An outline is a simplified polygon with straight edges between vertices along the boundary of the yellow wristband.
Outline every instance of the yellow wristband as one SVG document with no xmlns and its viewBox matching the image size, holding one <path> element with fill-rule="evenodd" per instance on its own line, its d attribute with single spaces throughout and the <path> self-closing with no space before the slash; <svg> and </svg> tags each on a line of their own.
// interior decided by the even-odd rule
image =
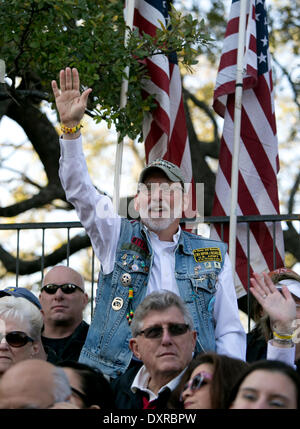
<svg viewBox="0 0 300 429">
<path fill-rule="evenodd" d="M 274 330 L 273 332 L 273 336 L 276 338 L 283 340 L 291 340 L 293 337 L 293 335 L 281 335 L 277 333 Z"/>
<path fill-rule="evenodd" d="M 66 127 L 65 125 L 61 124 L 61 129 L 64 134 L 71 134 L 75 133 L 80 130 L 83 126 L 79 123 L 79 124 L 72 128 Z"/>
</svg>

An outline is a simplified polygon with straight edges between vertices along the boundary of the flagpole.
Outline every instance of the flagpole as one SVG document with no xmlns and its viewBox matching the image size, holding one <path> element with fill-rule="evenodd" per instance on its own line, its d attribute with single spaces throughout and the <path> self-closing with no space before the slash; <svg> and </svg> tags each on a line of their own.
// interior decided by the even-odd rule
<svg viewBox="0 0 300 429">
<path fill-rule="evenodd" d="M 5 61 L 1 59 L 0 60 L 0 84 L 5 84 Z"/>
<path fill-rule="evenodd" d="M 124 139 L 120 142 L 118 137 L 116 152 L 115 166 L 114 181 L 113 204 L 114 209 L 117 214 L 119 212 L 120 186 L 120 180 L 122 164 L 122 157 L 123 153 Z M 127 46 L 128 39 L 130 30 L 132 30 L 133 26 L 134 8 L 135 0 L 126 0 L 125 13 L 126 13 L 125 20 L 126 25 L 124 41 L 124 45 Z M 124 70 L 125 76 L 122 81 L 120 99 L 120 108 L 125 108 L 127 101 L 128 82 L 129 74 L 129 66 L 126 66 Z"/>
<path fill-rule="evenodd" d="M 239 157 L 240 141 L 241 119 L 243 84 L 243 70 L 246 24 L 247 0 L 240 0 L 240 14 L 239 25 L 238 42 L 237 65 L 235 97 L 234 120 L 234 139 L 232 159 L 231 186 L 231 202 L 230 215 L 229 238 L 229 254 L 232 265 L 233 275 L 235 275 L 236 253 L 236 241 L 237 219 L 238 189 Z"/>
</svg>

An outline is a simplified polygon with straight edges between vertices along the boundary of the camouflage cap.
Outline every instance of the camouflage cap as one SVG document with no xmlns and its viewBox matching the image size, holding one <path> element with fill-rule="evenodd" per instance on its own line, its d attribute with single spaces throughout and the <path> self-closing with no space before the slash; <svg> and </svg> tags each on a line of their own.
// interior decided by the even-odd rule
<svg viewBox="0 0 300 429">
<path fill-rule="evenodd" d="M 173 182 L 180 182 L 184 189 L 184 183 L 186 183 L 186 180 L 180 168 L 176 165 L 166 160 L 162 159 L 156 159 L 147 165 L 142 171 L 140 175 L 138 183 L 143 183 L 147 174 L 153 169 L 159 169 Z"/>
</svg>

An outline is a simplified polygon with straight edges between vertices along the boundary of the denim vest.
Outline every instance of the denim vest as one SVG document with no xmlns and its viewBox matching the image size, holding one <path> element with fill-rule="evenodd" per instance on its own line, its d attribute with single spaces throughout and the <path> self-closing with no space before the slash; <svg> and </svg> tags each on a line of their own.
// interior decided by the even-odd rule
<svg viewBox="0 0 300 429">
<path fill-rule="evenodd" d="M 124 373 L 128 366 L 132 357 L 132 353 L 129 348 L 129 340 L 131 336 L 131 331 L 126 316 L 128 311 L 129 295 L 128 278 L 133 291 L 133 312 L 145 297 L 153 259 L 153 254 L 146 228 L 140 222 L 122 219 L 121 228 L 113 271 L 106 275 L 100 272 L 96 298 L 96 304 L 88 334 L 80 356 L 79 361 L 99 369 L 105 374 L 113 378 Z M 180 295 L 187 306 L 193 319 L 197 337 L 196 351 L 216 351 L 213 314 L 217 277 L 223 265 L 227 248 L 225 243 L 204 238 L 181 230 L 181 232 L 175 254 L 175 274 Z"/>
</svg>

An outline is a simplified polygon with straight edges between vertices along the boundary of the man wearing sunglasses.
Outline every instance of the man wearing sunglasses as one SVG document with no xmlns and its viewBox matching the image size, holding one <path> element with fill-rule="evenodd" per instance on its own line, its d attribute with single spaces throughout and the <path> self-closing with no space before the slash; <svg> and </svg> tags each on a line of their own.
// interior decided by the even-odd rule
<svg viewBox="0 0 300 429">
<path fill-rule="evenodd" d="M 178 166 L 163 159 L 156 159 L 142 170 L 134 203 L 135 211 L 130 217 L 141 220 L 130 220 L 115 213 L 111 200 L 96 189 L 90 179 L 82 148 L 80 129 L 91 88 L 81 94 L 78 70 L 68 68 L 60 71 L 60 91 L 55 80 L 51 83 L 62 126 L 61 153 L 59 175 L 68 201 L 72 203 L 80 220 L 91 240 L 94 251 L 101 263 L 96 307 L 86 341 L 81 353 L 80 362 L 97 367 L 105 374 L 114 377 L 124 372 L 131 362 L 132 354 L 128 347 L 130 336 L 130 326 L 136 308 L 149 293 L 162 289 L 167 289 L 182 297 L 193 316 L 197 336 L 196 351 L 215 350 L 244 360 L 246 348 L 245 332 L 240 321 L 230 261 L 226 252 L 227 246 L 223 243 L 188 233 L 181 228 L 180 221 L 188 202 L 184 174 Z"/>
<path fill-rule="evenodd" d="M 54 266 L 44 277 L 39 298 L 42 308 L 42 312 L 44 319 L 44 329 L 42 339 L 44 346 L 52 352 L 48 354 L 48 361 L 54 364 L 62 360 L 78 360 L 83 345 L 88 331 L 89 326 L 83 319 L 83 311 L 88 301 L 88 297 L 84 288 L 84 281 L 81 275 L 72 268 L 64 266 Z"/>
<path fill-rule="evenodd" d="M 134 356 L 141 361 L 142 365 L 133 365 L 122 375 L 112 382 L 113 389 L 116 395 L 115 399 L 116 407 L 120 409 L 148 409 L 165 408 L 170 394 L 177 386 L 185 369 L 192 359 L 196 341 L 196 332 L 193 326 L 193 320 L 185 304 L 179 296 L 169 291 L 161 291 L 149 294 L 138 307 L 131 325 L 132 337 L 129 344 Z"/>
</svg>

